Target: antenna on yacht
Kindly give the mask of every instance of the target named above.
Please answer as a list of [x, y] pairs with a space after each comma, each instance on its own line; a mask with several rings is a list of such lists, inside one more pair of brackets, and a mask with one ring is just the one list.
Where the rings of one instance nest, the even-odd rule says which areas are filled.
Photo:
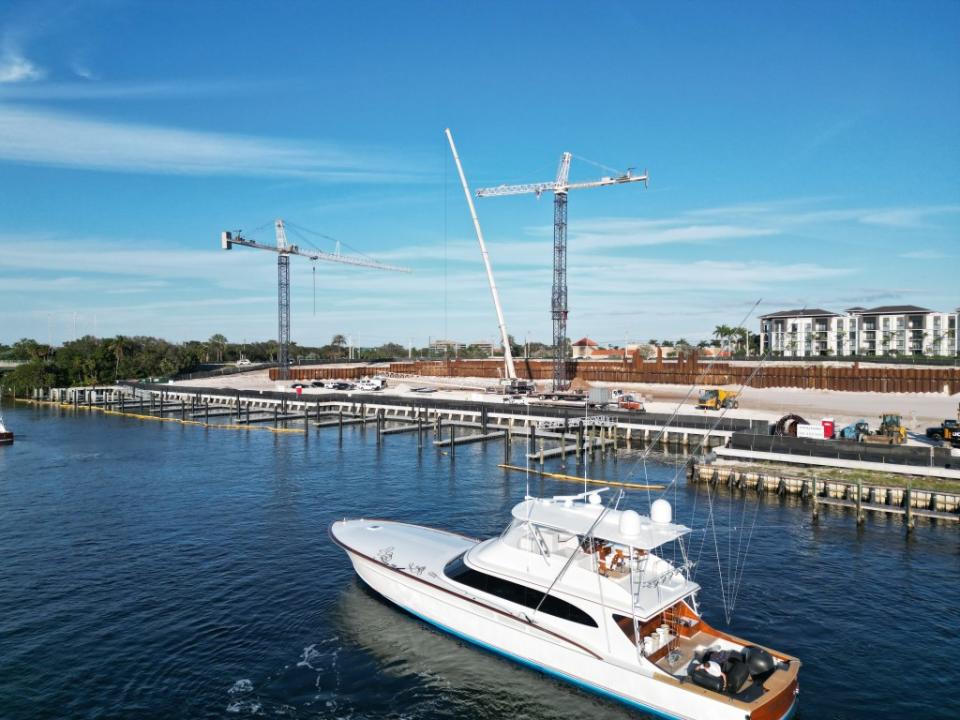
[[529, 423], [530, 413], [530, 407], [527, 403], [528, 427], [528, 432], [527, 451], [525, 452], [526, 462], [526, 466], [525, 479], [526, 483], [525, 498], [527, 499], [531, 498], [530, 493], [530, 485], [529, 481], [530, 477], [530, 453], [533, 449], [529, 439], [531, 427]]
[[[584, 491], [585, 493], [587, 490], [587, 458], [591, 455], [588, 452], [583, 455], [583, 469]], [[586, 430], [586, 426], [588, 407], [589, 403], [585, 401], [584, 410], [584, 416], [582, 428], [582, 432]]]

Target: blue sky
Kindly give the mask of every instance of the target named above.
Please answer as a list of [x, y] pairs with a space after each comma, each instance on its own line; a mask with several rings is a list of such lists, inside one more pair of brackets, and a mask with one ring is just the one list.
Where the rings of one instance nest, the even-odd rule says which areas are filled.
[[[960, 2], [731, 3], [485, 3], [31, 2], [0, 4], [0, 343], [28, 336], [59, 342], [87, 332], [203, 339], [218, 331], [237, 341], [276, 337], [276, 272], [274, 255], [251, 250], [219, 251], [219, 231], [241, 228], [270, 243], [275, 216], [322, 233], [376, 258], [415, 269], [409, 276], [318, 262], [315, 277], [309, 261], [293, 258], [293, 339], [304, 344], [322, 344], [341, 331], [364, 345], [448, 337], [465, 341], [495, 339], [496, 321], [475, 239], [442, 132], [451, 126], [472, 187], [552, 179], [562, 151], [575, 153], [570, 178], [583, 181], [610, 173], [599, 165], [650, 170], [649, 190], [637, 185], [571, 192], [569, 203], [569, 334], [611, 343], [667, 337], [706, 338], [717, 324], [736, 325], [761, 298], [757, 314], [774, 309], [912, 303], [944, 310], [960, 306]], [[511, 334], [544, 340], [550, 337], [552, 198], [519, 196], [477, 200]], [[333, 244], [307, 235], [324, 250]]]

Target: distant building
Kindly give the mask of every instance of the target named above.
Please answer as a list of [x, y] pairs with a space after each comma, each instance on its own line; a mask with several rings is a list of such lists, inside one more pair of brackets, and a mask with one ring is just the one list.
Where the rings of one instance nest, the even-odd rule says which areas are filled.
[[489, 355], [493, 355], [494, 347], [492, 343], [488, 341], [478, 341], [476, 342], [469, 343], [467, 347], [475, 348]]
[[957, 332], [960, 319], [960, 308], [953, 312], [943, 313], [911, 305], [883, 306], [870, 309], [859, 307], [849, 308], [842, 314], [820, 309], [785, 310], [760, 316], [760, 351], [784, 357], [837, 356], [867, 355], [880, 356], [915, 355], [960, 355], [960, 339]]
[[455, 341], [438, 339], [431, 341], [429, 346], [432, 351], [442, 351], [457, 352], [466, 345]]
[[601, 349], [598, 343], [587, 337], [584, 337], [571, 344], [571, 350], [572, 358], [588, 358], [593, 356], [597, 351]]

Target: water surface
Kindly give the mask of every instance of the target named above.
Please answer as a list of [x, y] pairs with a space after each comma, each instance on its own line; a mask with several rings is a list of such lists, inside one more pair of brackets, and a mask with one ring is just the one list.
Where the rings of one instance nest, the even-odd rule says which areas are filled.
[[[372, 516], [414, 521], [483, 537], [499, 532], [526, 489], [523, 475], [501, 470], [502, 444], [460, 446], [454, 459], [430, 447], [418, 452], [414, 435], [388, 436], [380, 448], [372, 431], [349, 428], [340, 447], [335, 428], [304, 436], [199, 428], [55, 409], [7, 406], [5, 416], [18, 441], [0, 452], [0, 718], [232, 718], [248, 716], [310, 718], [637, 718], [641, 715], [452, 639], [381, 601], [357, 581], [345, 556], [327, 537], [327, 525], [337, 517]], [[718, 533], [702, 532], [711, 505], [704, 492], [681, 484], [669, 492], [679, 520], [697, 528], [691, 539], [704, 613], [711, 624], [802, 658], [800, 718], [955, 717], [960, 577], [958, 530], [922, 522], [909, 540], [897, 518], [871, 517], [860, 531], [846, 512], [825, 508], [817, 526], [798, 500], [721, 494], [712, 503]], [[679, 469], [671, 458], [641, 464], [626, 457], [589, 465], [590, 477], [670, 481]], [[539, 480], [530, 489], [541, 494], [576, 492], [577, 485]], [[737, 593], [732, 625], [726, 625], [722, 593]], [[649, 493], [633, 490], [625, 502], [644, 511]], [[744, 569], [739, 589], [730, 587], [738, 566]], [[522, 448], [515, 443], [513, 462], [523, 465]], [[565, 471], [580, 475], [584, 470], [569, 462]]]

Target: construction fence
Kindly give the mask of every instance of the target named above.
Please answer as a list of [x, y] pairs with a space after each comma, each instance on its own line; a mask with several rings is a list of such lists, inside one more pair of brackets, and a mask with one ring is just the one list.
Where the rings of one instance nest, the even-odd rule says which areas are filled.
[[[728, 385], [761, 388], [795, 388], [888, 393], [960, 393], [960, 367], [893, 367], [854, 363], [842, 366], [808, 365], [776, 365], [718, 362], [704, 363], [694, 354], [666, 362], [662, 357], [646, 361], [638, 356], [624, 362], [589, 360], [568, 361], [567, 374], [573, 381], [627, 383], [721, 386]], [[387, 368], [390, 374], [444, 377], [498, 378], [503, 375], [503, 363], [500, 359], [480, 360], [407, 361], [390, 363]], [[354, 379], [382, 371], [383, 367], [350, 366], [340, 367], [290, 368], [291, 379], [304, 380], [337, 378]], [[534, 380], [550, 380], [553, 375], [552, 360], [521, 360], [515, 362], [518, 377]], [[271, 369], [271, 378], [276, 379], [276, 371]]]

